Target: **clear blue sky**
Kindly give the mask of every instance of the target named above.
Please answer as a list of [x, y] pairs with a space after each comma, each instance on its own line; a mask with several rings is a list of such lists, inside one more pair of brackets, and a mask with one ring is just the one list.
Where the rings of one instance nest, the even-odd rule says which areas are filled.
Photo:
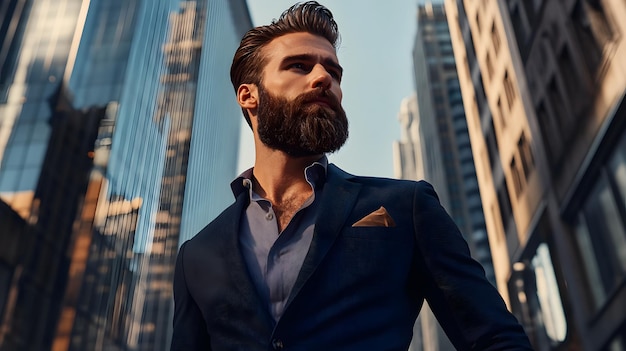
[[[392, 143], [400, 137], [400, 126], [397, 119], [401, 100], [414, 91], [412, 53], [417, 5], [417, 0], [317, 0], [332, 11], [339, 26], [341, 41], [338, 51], [339, 60], [345, 71], [342, 82], [343, 98], [343, 106], [350, 122], [350, 135], [347, 142], [341, 150], [328, 156], [331, 161], [350, 173], [361, 175], [393, 177], [393, 158]], [[261, 25], [269, 23], [298, 0], [247, 0], [254, 25]], [[238, 172], [243, 171], [253, 165], [254, 160], [252, 136], [247, 124], [243, 123]]]

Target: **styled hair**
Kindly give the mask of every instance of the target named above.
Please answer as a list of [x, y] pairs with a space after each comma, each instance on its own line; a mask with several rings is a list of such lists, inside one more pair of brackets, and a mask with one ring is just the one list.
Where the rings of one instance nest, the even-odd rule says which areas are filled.
[[[339, 40], [338, 27], [330, 10], [315, 1], [308, 1], [293, 5], [282, 13], [278, 20], [274, 20], [270, 25], [260, 26], [250, 29], [243, 37], [237, 50], [234, 55], [230, 71], [230, 76], [233, 86], [236, 92], [241, 84], [253, 84], [260, 85], [262, 72], [266, 64], [266, 57], [261, 54], [262, 48], [275, 39], [286, 34], [304, 32], [320, 36], [326, 39], [336, 48]], [[250, 118], [246, 110], [242, 109], [247, 122], [251, 126]]]

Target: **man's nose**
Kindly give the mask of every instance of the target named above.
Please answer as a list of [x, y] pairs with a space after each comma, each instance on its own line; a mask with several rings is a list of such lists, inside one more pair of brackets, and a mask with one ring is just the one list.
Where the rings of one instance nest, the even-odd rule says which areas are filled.
[[324, 87], [322, 88], [328, 89], [330, 88], [333, 80], [331, 75], [321, 64], [317, 64], [313, 67], [312, 74], [312, 84], [313, 88]]

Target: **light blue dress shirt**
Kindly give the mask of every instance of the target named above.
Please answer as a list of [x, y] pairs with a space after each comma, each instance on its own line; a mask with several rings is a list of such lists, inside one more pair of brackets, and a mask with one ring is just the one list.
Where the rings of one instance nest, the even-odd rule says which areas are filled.
[[317, 211], [319, 196], [326, 178], [327, 157], [324, 157], [306, 168], [304, 172], [307, 181], [311, 186], [313, 193], [304, 203], [281, 233], [278, 232], [278, 226], [275, 214], [270, 201], [261, 197], [252, 190], [252, 169], [247, 170], [234, 181], [242, 183], [249, 193], [250, 202], [241, 220], [240, 227], [239, 240], [244, 259], [252, 280], [262, 299], [267, 302], [269, 310], [275, 321], [279, 320], [283, 312], [290, 293], [294, 285], [312, 240]]

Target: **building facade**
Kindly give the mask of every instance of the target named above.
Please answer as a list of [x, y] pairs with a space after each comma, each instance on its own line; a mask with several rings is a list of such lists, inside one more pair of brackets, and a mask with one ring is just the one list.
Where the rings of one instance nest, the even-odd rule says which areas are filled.
[[464, 109], [446, 16], [443, 4], [433, 3], [418, 5], [416, 39], [413, 50], [415, 73], [417, 116], [420, 136], [417, 142], [421, 143], [424, 179], [432, 183], [440, 194], [441, 202], [464, 234], [469, 244], [473, 257], [482, 264], [490, 281], [495, 284], [494, 276], [482, 207], [474, 165], [474, 161], [468, 134]]
[[394, 169], [394, 177], [401, 179], [424, 179], [425, 175], [423, 155], [421, 143], [419, 110], [417, 103], [417, 95], [414, 94], [402, 100], [398, 117], [401, 127], [401, 139], [393, 143]]
[[2, 74], [0, 78], [0, 198], [9, 205], [25, 219], [29, 216], [50, 133], [48, 122], [51, 114], [48, 98], [53, 95], [63, 77], [81, 10], [83, 0], [37, 1], [15, 1], [3, 2], [3, 6], [8, 6], [3, 22], [2, 58]]
[[[474, 160], [466, 123], [466, 118], [448, 26], [445, 9], [442, 3], [432, 2], [424, 2], [417, 7], [417, 32], [413, 50], [414, 62], [416, 95], [404, 101], [401, 111], [400, 120], [403, 127], [403, 140], [396, 144], [396, 160], [402, 161], [396, 176], [412, 179], [424, 179], [432, 183], [439, 195], [441, 202], [459, 227], [469, 244], [472, 255], [484, 268], [487, 279], [495, 285], [495, 278], [478, 184], [474, 167]], [[425, 307], [419, 319], [421, 339], [420, 346], [414, 339], [413, 349], [436, 350], [454, 349], [440, 328], [431, 312]]]
[[[5, 61], [11, 76], [3, 78], [6, 100], [0, 101], [2, 165], [0, 169], [0, 197], [33, 228], [26, 230], [23, 255], [10, 276], [13, 308], [3, 310], [0, 331], [0, 350], [168, 350], [171, 331], [173, 265], [179, 245], [196, 233], [233, 200], [228, 185], [235, 175], [241, 112], [233, 96], [228, 74], [230, 61], [243, 33], [252, 25], [245, 1], [113, 0], [70, 1], [34, 0], [12, 2], [18, 30], [13, 38]], [[35, 146], [41, 151], [41, 158], [24, 157]], [[33, 184], [23, 182], [27, 175], [35, 180]]]
[[625, 41], [626, 5], [623, 1], [519, 1], [515, 0], [479, 1], [447, 0], [446, 4], [456, 59], [464, 64], [458, 67], [468, 123], [493, 256], [498, 288], [524, 326], [536, 350], [626, 350], [626, 318], [622, 312], [626, 306], [626, 222], [625, 161], [626, 119], [623, 100], [626, 87]]

